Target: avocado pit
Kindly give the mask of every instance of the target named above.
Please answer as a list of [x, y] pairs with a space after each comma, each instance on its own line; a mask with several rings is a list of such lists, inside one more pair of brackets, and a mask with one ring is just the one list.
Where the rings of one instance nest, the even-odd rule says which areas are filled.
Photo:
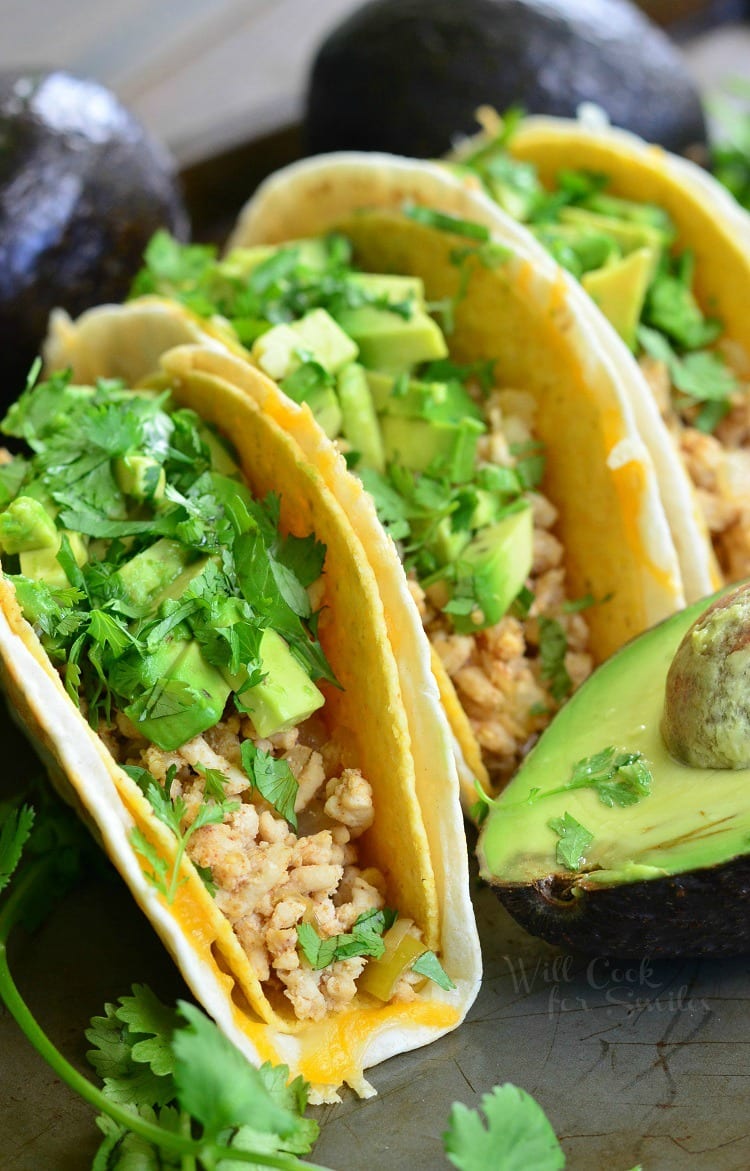
[[697, 620], [681, 641], [667, 674], [664, 711], [661, 728], [666, 747], [676, 760], [696, 768], [736, 769], [750, 767], [750, 585], [746, 584], [712, 604]]

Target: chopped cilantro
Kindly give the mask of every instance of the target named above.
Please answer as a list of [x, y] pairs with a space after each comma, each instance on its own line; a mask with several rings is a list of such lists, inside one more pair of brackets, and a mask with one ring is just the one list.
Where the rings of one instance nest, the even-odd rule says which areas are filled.
[[253, 785], [264, 799], [296, 830], [297, 822], [294, 807], [299, 786], [287, 762], [283, 760], [276, 760], [270, 754], [259, 748], [250, 740], [242, 742], [241, 751], [242, 766]]
[[565, 812], [561, 818], [553, 818], [547, 824], [559, 837], [556, 849], [556, 862], [573, 871], [579, 871], [584, 863], [586, 851], [593, 840], [594, 835], [583, 826], [570, 813]]
[[412, 971], [427, 978], [435, 983], [444, 990], [448, 991], [455, 989], [456, 985], [447, 975], [434, 952], [427, 950], [415, 959], [411, 966]]
[[566, 667], [565, 662], [568, 646], [565, 631], [558, 620], [542, 616], [539, 619], [539, 646], [542, 678], [547, 683], [550, 693], [555, 701], [559, 703], [569, 695], [572, 689], [572, 681]]
[[[259, 643], [265, 627], [274, 623], [310, 676], [336, 682], [318, 641], [307, 589], [320, 575], [326, 550], [313, 536], [284, 536], [279, 530], [279, 497], [256, 502], [243, 484], [212, 469], [212, 453], [217, 445], [196, 413], [186, 409], [171, 410], [167, 393], [131, 392], [114, 380], [100, 380], [95, 387], [76, 387], [64, 373], [28, 389], [9, 410], [1, 429], [30, 443], [34, 456], [18, 461], [19, 475], [4, 480], [8, 496], [29, 494], [56, 507], [60, 547], [57, 558], [72, 588], [63, 589], [16, 575], [12, 579], [25, 614], [35, 626], [52, 661], [61, 668], [71, 699], [85, 699], [91, 724], [111, 721], [113, 709], [127, 710], [134, 719], [167, 720], [194, 704], [195, 691], [171, 675], [163, 650], [179, 640], [197, 639], [206, 662], [235, 674], [244, 669], [244, 687], [260, 681]], [[136, 554], [147, 562], [149, 547], [159, 540], [183, 546], [182, 564], [200, 568], [177, 600], [166, 596], [157, 572], [154, 586], [134, 591], [127, 565]], [[136, 499], [121, 492], [114, 469], [121, 454], [135, 451], [165, 479], [163, 498]], [[79, 567], [67, 529], [88, 538], [88, 559]], [[165, 263], [171, 272], [175, 255], [167, 248]]]
[[316, 970], [322, 969], [337, 961], [358, 956], [378, 958], [384, 954], [383, 934], [395, 921], [396, 915], [395, 911], [374, 909], [360, 913], [349, 934], [340, 934], [326, 938], [321, 937], [310, 923], [302, 922], [297, 926], [297, 934], [300, 950], [311, 967]]
[[738, 390], [737, 379], [719, 352], [708, 350], [700, 350], [680, 357], [662, 334], [646, 326], [641, 326], [638, 331], [638, 339], [645, 352], [655, 359], [665, 363], [674, 387], [684, 396], [682, 405], [702, 404], [694, 423], [702, 431], [711, 431], [730, 409], [730, 396]]

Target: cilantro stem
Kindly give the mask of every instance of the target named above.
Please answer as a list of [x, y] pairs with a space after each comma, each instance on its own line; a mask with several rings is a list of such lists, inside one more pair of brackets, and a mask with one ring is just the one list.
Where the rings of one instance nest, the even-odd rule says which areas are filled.
[[[7, 942], [12, 929], [20, 919], [24, 906], [34, 893], [46, 888], [50, 879], [56, 872], [55, 858], [49, 856], [34, 860], [16, 880], [0, 911], [0, 998], [30, 1043], [67, 1085], [93, 1107], [126, 1129], [137, 1134], [158, 1149], [171, 1151], [182, 1157], [184, 1171], [194, 1171], [201, 1161], [208, 1170], [222, 1159], [291, 1171], [329, 1171], [323, 1167], [299, 1160], [292, 1154], [243, 1151], [216, 1144], [208, 1136], [200, 1139], [166, 1130], [114, 1102], [69, 1063], [44, 1033], [20, 994], [11, 974], [7, 958]], [[189, 1128], [190, 1122], [187, 1117], [183, 1129]]]

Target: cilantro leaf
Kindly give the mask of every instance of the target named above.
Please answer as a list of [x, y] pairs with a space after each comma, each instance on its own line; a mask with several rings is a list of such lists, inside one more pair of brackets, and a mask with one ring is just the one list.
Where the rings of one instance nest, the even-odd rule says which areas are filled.
[[458, 1102], [453, 1106], [449, 1121], [449, 1128], [442, 1138], [448, 1159], [459, 1171], [529, 1171], [562, 1171], [565, 1165], [565, 1157], [553, 1130], [542, 1109], [532, 1097], [519, 1087], [507, 1083], [482, 1096], [480, 1107], [486, 1117], [486, 1126], [478, 1111], [471, 1110]]
[[539, 644], [542, 678], [548, 685], [550, 693], [555, 701], [559, 703], [568, 696], [572, 688], [572, 681], [566, 667], [565, 662], [568, 646], [565, 631], [558, 620], [542, 616], [539, 619]]
[[226, 1128], [245, 1124], [255, 1129], [266, 1131], [283, 1139], [294, 1134], [299, 1125], [295, 1114], [270, 1093], [262, 1076], [202, 1012], [187, 1002], [179, 1001], [178, 1008], [187, 1025], [176, 1031], [172, 1040], [174, 1059], [174, 1079], [181, 1107], [201, 1124], [208, 1135], [217, 1136]]
[[427, 978], [446, 991], [454, 990], [456, 986], [444, 970], [434, 951], [427, 950], [412, 963], [411, 970]]
[[299, 785], [286, 761], [275, 760], [272, 755], [259, 748], [249, 739], [241, 744], [241, 758], [243, 767], [252, 784], [269, 804], [297, 830], [297, 820], [294, 807]]
[[559, 837], [556, 849], [556, 861], [570, 870], [577, 871], [581, 869], [585, 859], [585, 852], [593, 840], [594, 835], [589, 831], [569, 813], [565, 812], [562, 818], [550, 819], [547, 824]]
[[30, 836], [34, 822], [34, 811], [31, 807], [23, 805], [19, 810], [9, 810], [0, 823], [0, 892], [6, 887], [21, 859], [24, 848]]
[[325, 938], [321, 937], [310, 923], [302, 922], [297, 926], [297, 936], [300, 949], [310, 965], [315, 970], [322, 969], [337, 961], [358, 956], [380, 958], [384, 953], [383, 933], [395, 922], [395, 912], [389, 911], [372, 910], [363, 912], [359, 915], [352, 928], [352, 932], [347, 934], [339, 934]]
[[[139, 1029], [131, 1029], [127, 1021], [120, 1016], [118, 1006], [106, 1004], [103, 1016], [94, 1017], [85, 1035], [94, 1047], [86, 1055], [89, 1062], [103, 1081], [106, 1096], [117, 1103], [134, 1107], [164, 1105], [174, 1097], [175, 1089], [171, 1078], [165, 1075], [171, 1073], [171, 1059], [165, 1062], [162, 1054], [162, 1072], [157, 1071], [142, 1057], [136, 1057], [135, 1050], [138, 1044], [147, 1042], [151, 1028], [144, 1028], [142, 1037]], [[163, 1028], [169, 1011], [162, 1006], [165, 1016], [159, 1028]], [[172, 1012], [169, 1033], [173, 1029], [176, 1018]], [[134, 987], [135, 999], [140, 995]]]
[[139, 828], [135, 827], [130, 831], [129, 839], [134, 849], [151, 867], [151, 872], [144, 871], [147, 880], [163, 895], [168, 898], [170, 889], [167, 879], [170, 864], [162, 856], [158, 850], [145, 836]]

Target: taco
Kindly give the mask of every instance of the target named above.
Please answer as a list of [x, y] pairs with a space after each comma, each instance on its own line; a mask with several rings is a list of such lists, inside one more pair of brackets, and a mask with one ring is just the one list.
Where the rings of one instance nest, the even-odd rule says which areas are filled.
[[[450, 736], [431, 674], [428, 649], [415, 623], [408, 669], [398, 669], [375, 579], [359, 540], [319, 472], [278, 424], [227, 379], [210, 349], [186, 346], [166, 352], [148, 385], [133, 391], [111, 377], [80, 386], [66, 371], [25, 392], [1, 427], [31, 450], [1, 465], [0, 667], [4, 689], [59, 786], [90, 823], [203, 1005], [250, 1060], [283, 1062], [310, 1081], [318, 1100], [334, 1100], [342, 1083], [368, 1094], [362, 1070], [391, 1055], [422, 1045], [458, 1025], [479, 988], [479, 956]], [[390, 616], [408, 632], [411, 615]], [[263, 376], [244, 367], [245, 378], [263, 384]], [[428, 776], [432, 804], [423, 801]]]
[[[578, 278], [620, 337], [609, 331], [609, 351], [633, 389], [639, 427], [659, 473], [665, 507], [674, 535], [683, 531], [688, 508], [673, 469], [677, 458], [690, 477], [714, 570], [710, 587], [750, 575], [750, 448], [749, 435], [750, 328], [745, 310], [750, 296], [750, 217], [718, 182], [694, 164], [590, 117], [583, 122], [545, 117], [499, 120], [493, 111], [480, 111], [484, 133], [461, 144], [452, 157], [462, 175], [480, 183], [505, 211], [525, 223], [541, 243]], [[682, 570], [689, 601], [709, 593], [705, 579], [706, 558], [697, 542], [682, 543]], [[670, 445], [665, 445], [651, 413], [643, 413], [645, 385], [670, 434]], [[684, 554], [698, 554], [697, 564]]]
[[[414, 599], [432, 643], [435, 671], [457, 742], [466, 806], [473, 804], [475, 777], [487, 788], [499, 788], [574, 686], [624, 641], [684, 603], [680, 566], [661, 503], [658, 480], [635, 424], [632, 403], [607, 352], [590, 333], [596, 314], [576, 283], [487, 200], [439, 167], [381, 156], [351, 155], [303, 162], [266, 182], [239, 222], [225, 260], [156, 240], [138, 289], [181, 300], [186, 330], [209, 332], [224, 352], [232, 376], [313, 460], [327, 434], [338, 443], [360, 480], [347, 473], [343, 458], [329, 455], [322, 474], [367, 548], [389, 614], [406, 587], [387, 556], [388, 532], [399, 542]], [[139, 319], [179, 312], [151, 295], [120, 309], [95, 309], [75, 323], [58, 317], [46, 352], [79, 374], [107, 334]], [[247, 356], [277, 382], [282, 394], [252, 378]], [[375, 502], [385, 529], [373, 536], [372, 505], [359, 480]], [[390, 627], [391, 643], [399, 648], [403, 633]], [[118, 345], [117, 352], [137, 355], [137, 346]]]

